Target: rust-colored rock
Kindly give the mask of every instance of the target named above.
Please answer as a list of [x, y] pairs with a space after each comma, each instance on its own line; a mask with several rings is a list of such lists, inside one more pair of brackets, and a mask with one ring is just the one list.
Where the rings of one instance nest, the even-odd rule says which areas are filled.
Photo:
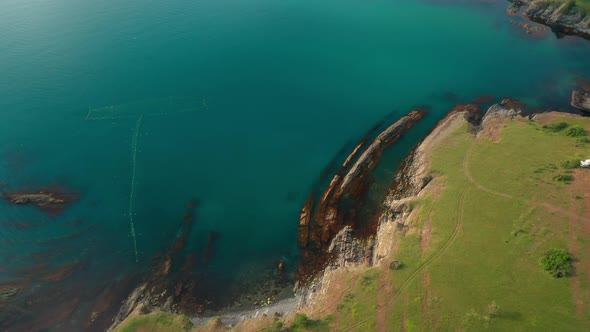
[[16, 275], [33, 275], [45, 270], [49, 267], [49, 263], [45, 262], [42, 263], [22, 268], [21, 268], [14, 271]]
[[8, 299], [17, 295], [20, 290], [24, 287], [24, 283], [22, 282], [10, 282], [6, 283], [0, 284], [0, 301], [3, 300]]
[[489, 95], [482, 95], [484, 96], [479, 96], [475, 98], [471, 101], [471, 103], [476, 104], [490, 104], [494, 102], [494, 97]]
[[371, 174], [384, 151], [397, 141], [406, 130], [423, 117], [427, 109], [424, 107], [413, 110], [379, 132], [376, 131], [382, 127], [382, 122], [374, 127], [356, 144], [320, 195], [315, 205], [312, 194], [301, 209], [298, 225], [298, 244], [301, 249], [299, 263], [295, 276], [295, 282], [304, 285], [317, 273], [323, 269], [332, 259], [333, 255], [328, 249], [332, 240], [344, 226], [351, 226], [351, 237], [364, 238], [375, 234], [377, 227], [378, 217], [364, 215], [360, 216], [359, 211], [363, 206], [367, 198], [368, 191], [373, 180]]
[[213, 253], [213, 247], [214, 243], [218, 236], [218, 232], [210, 231], [208, 235], [204, 250], [203, 251], [203, 260], [206, 262], [212, 257]]
[[53, 190], [51, 189], [42, 189], [42, 190], [30, 192], [8, 192], [3, 194], [3, 198], [12, 204], [19, 205], [33, 205], [45, 212], [51, 215], [57, 215], [67, 207], [67, 205], [73, 202], [77, 199], [77, 194], [67, 193], [58, 189]]
[[49, 272], [39, 278], [40, 281], [51, 282], [57, 282], [62, 281], [71, 275], [76, 267], [81, 263], [76, 261], [74, 262], [68, 263], [50, 270]]

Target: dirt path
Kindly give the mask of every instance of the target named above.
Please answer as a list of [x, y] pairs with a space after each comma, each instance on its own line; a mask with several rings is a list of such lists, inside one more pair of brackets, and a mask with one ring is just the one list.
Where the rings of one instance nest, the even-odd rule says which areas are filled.
[[580, 279], [578, 273], [579, 267], [578, 240], [577, 242], [578, 226], [578, 219], [576, 213], [578, 203], [573, 195], [570, 199], [570, 213], [569, 219], [568, 228], [568, 243], [569, 245], [568, 250], [575, 260], [572, 265], [572, 275], [570, 278], [570, 283], [573, 293], [574, 301], [577, 315], [582, 318], [584, 310], [584, 304], [581, 292]]
[[[379, 280], [376, 297], [376, 308], [388, 308], [391, 301], [389, 294], [393, 294], [393, 278], [392, 274], [385, 270], [379, 275]], [[386, 331], [387, 311], [383, 309], [381, 310], [376, 310], [375, 321], [375, 331], [380, 332]]]
[[[590, 311], [590, 288], [586, 293], [586, 302], [581, 287], [582, 271], [585, 276], [587, 281], [590, 282], [590, 254], [583, 244], [581, 248], [577, 237], [581, 236], [584, 240], [590, 238], [590, 223], [585, 221], [584, 218], [590, 215], [590, 194], [586, 192], [590, 182], [590, 173], [585, 170], [577, 169], [573, 173], [574, 180], [568, 188], [570, 196], [570, 210], [572, 214], [569, 219], [569, 228], [568, 232], [569, 238], [569, 250], [576, 260], [573, 264], [573, 268], [574, 272], [571, 278], [571, 285], [574, 295], [574, 299], [576, 307], [576, 312], [580, 317], [584, 316], [586, 310]], [[578, 217], [573, 217], [574, 213]]]
[[428, 270], [427, 269], [423, 271], [421, 280], [422, 284], [423, 291], [421, 299], [422, 311], [422, 320], [427, 326], [430, 319], [429, 314], [429, 305], [428, 307], [429, 299], [430, 275]]

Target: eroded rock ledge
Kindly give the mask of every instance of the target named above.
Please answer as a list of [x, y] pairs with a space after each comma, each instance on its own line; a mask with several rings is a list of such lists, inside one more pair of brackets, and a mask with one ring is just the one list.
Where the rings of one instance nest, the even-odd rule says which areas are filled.
[[507, 10], [510, 13], [517, 13], [522, 12], [522, 15], [534, 21], [551, 27], [556, 34], [561, 35], [577, 35], [590, 40], [590, 15], [586, 15], [582, 11], [575, 8], [570, 8], [568, 2], [562, 2], [546, 0], [507, 0], [512, 3]]

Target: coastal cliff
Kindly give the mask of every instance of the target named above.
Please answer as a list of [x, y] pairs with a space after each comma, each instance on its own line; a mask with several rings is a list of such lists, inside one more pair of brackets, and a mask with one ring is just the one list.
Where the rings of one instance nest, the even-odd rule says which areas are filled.
[[590, 15], [587, 14], [584, 9], [575, 6], [575, 2], [568, 1], [564, 2], [541, 0], [508, 0], [512, 3], [506, 11], [513, 14], [520, 13], [533, 21], [549, 26], [559, 35], [577, 35], [590, 40]]
[[[456, 106], [441, 120], [436, 124], [430, 132], [409, 154], [403, 162], [390, 185], [390, 189], [382, 205], [383, 209], [379, 211], [377, 221], [373, 233], [364, 238], [354, 237], [354, 225], [347, 225], [341, 228], [331, 240], [325, 251], [328, 255], [323, 255], [328, 261], [324, 269], [316, 273], [313, 279], [304, 285], [295, 284], [298, 301], [298, 309], [317, 313], [326, 309], [321, 309], [324, 297], [329, 290], [337, 281], [342, 273], [349, 270], [361, 269], [376, 266], [392, 266], [396, 261], [390, 261], [393, 253], [395, 233], [407, 231], [409, 218], [412, 213], [409, 202], [420, 195], [423, 189], [429, 184], [432, 179], [428, 173], [428, 160], [430, 151], [440, 138], [467, 122], [473, 128], [480, 124], [479, 108], [474, 104]], [[309, 215], [309, 203], [302, 208], [302, 216]], [[301, 264], [307, 264], [305, 260]]]

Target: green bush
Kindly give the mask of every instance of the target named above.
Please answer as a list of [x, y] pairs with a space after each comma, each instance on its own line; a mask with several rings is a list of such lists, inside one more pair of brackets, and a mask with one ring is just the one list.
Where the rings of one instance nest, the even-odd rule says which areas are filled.
[[560, 12], [563, 14], [568, 14], [573, 13], [576, 6], [576, 1], [574, 0], [568, 0], [565, 5], [561, 10]]
[[571, 274], [571, 267], [573, 260], [573, 258], [566, 250], [553, 248], [545, 253], [545, 254], [541, 259], [540, 264], [542, 268], [550, 273], [553, 277], [558, 278], [567, 276]]
[[568, 160], [561, 163], [561, 166], [566, 169], [574, 169], [580, 167], [580, 161], [578, 160]]
[[544, 129], [549, 132], [559, 132], [569, 127], [569, 124], [565, 122], [554, 122], [556, 123], [551, 123], [547, 125], [544, 125], [543, 128]]
[[554, 179], [560, 182], [567, 183], [571, 182], [573, 179], [573, 177], [569, 174], [559, 174], [555, 176]]
[[328, 331], [329, 327], [328, 323], [332, 320], [332, 316], [329, 315], [320, 320], [312, 320], [308, 318], [305, 314], [296, 314], [292, 323], [289, 327], [288, 331], [298, 332], [296, 331]]
[[587, 136], [587, 132], [580, 126], [575, 126], [568, 129], [567, 128], [566, 134], [567, 136], [574, 137], [582, 137]]

